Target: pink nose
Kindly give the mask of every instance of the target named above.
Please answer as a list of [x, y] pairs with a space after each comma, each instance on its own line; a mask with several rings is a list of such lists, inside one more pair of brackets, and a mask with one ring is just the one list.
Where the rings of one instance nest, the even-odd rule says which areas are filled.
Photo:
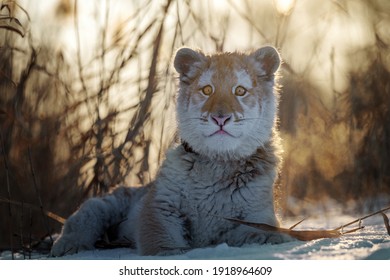
[[223, 126], [231, 119], [231, 115], [211, 115], [211, 117], [217, 125], [222, 126]]

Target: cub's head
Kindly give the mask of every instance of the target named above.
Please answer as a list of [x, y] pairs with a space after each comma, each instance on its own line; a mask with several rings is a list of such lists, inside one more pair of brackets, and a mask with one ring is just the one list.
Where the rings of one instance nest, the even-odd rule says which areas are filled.
[[209, 56], [197, 51], [187, 48], [178, 49], [174, 61], [174, 66], [179, 75], [180, 80], [177, 107], [178, 121], [180, 136], [194, 151], [207, 156], [228, 159], [238, 159], [251, 155], [260, 147], [270, 140], [275, 122], [278, 101], [277, 94], [274, 90], [274, 76], [280, 65], [280, 58], [278, 52], [272, 47], [266, 46], [250, 54], [232, 53], [222, 53]]

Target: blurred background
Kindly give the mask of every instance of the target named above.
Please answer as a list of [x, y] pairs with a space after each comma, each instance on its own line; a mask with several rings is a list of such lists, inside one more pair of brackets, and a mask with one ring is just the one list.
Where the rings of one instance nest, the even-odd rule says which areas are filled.
[[280, 71], [281, 97], [279, 117], [284, 149], [284, 163], [276, 193], [278, 213], [283, 217], [309, 214], [313, 206], [327, 214], [331, 205], [339, 205], [345, 210], [357, 214], [388, 206], [390, 200], [390, 0], [330, 0], [322, 1], [300, 0], [143, 0], [82, 0], [12, 1], [0, 0], [0, 250], [22, 251], [26, 255], [44, 238], [49, 238], [61, 228], [61, 217], [66, 218], [88, 197], [102, 195], [118, 184], [137, 186], [153, 180], [166, 150], [176, 140], [174, 110], [177, 84], [171, 61], [176, 49], [184, 45], [210, 52], [220, 51], [253, 50], [267, 44], [276, 46], [280, 50], [284, 63]]

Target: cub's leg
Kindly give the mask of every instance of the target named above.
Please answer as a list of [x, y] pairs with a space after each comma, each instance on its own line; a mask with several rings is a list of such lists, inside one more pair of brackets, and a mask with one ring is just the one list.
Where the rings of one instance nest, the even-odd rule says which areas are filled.
[[[278, 244], [288, 242], [296, 240], [288, 235], [283, 233], [266, 231], [261, 230], [245, 225], [240, 225], [232, 231], [227, 245], [234, 246], [241, 246], [244, 244], [249, 244], [253, 243], [260, 244]], [[279, 225], [274, 213], [270, 211], [264, 217], [248, 216], [243, 219], [249, 221], [262, 221], [267, 224], [277, 226]], [[266, 210], [262, 212], [267, 212]]]
[[252, 243], [261, 244], [278, 244], [287, 242], [296, 241], [294, 238], [286, 234], [275, 232], [269, 232], [260, 230], [252, 229], [245, 229], [246, 225], [240, 225], [238, 230], [234, 233], [234, 237], [230, 239], [227, 243], [230, 246], [241, 246], [245, 244], [254, 244]]
[[94, 248], [95, 243], [105, 232], [111, 226], [117, 224], [124, 220], [133, 206], [142, 194], [143, 190], [134, 188], [130, 188], [120, 187], [112, 193], [101, 198], [92, 198], [83, 203], [79, 210], [70, 216], [65, 223], [59, 238], [54, 243], [51, 252], [51, 256], [59, 256], [76, 253], [80, 251]]
[[146, 196], [139, 217], [139, 224], [137, 236], [137, 246], [139, 254], [144, 255], [170, 255], [181, 254], [190, 249], [189, 240], [190, 233], [189, 232], [189, 223], [185, 216], [180, 213], [178, 204], [176, 205], [175, 197], [177, 194], [171, 193], [167, 195], [160, 194], [156, 195], [156, 190], [152, 189]]

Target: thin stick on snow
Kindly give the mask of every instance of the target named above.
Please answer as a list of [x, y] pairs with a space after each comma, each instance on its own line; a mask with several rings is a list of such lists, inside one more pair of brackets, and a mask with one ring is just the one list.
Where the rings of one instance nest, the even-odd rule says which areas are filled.
[[349, 223], [343, 225], [335, 229], [335, 230], [339, 230], [348, 226], [354, 224], [358, 222], [360, 223], [363, 220], [375, 215], [380, 214], [386, 211], [390, 210], [390, 206], [385, 208], [384, 208], [375, 212], [360, 218], [353, 221]]

